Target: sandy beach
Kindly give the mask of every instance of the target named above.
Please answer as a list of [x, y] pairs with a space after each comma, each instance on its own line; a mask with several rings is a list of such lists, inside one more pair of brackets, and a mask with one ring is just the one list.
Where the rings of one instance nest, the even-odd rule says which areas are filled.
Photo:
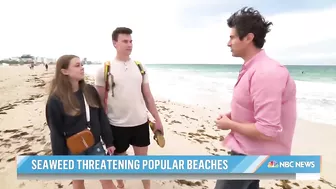
[[[45, 119], [45, 106], [47, 95], [48, 84], [54, 72], [54, 65], [46, 72], [43, 66], [38, 66], [32, 71], [26, 66], [0, 66], [0, 179], [0, 189], [14, 189], [21, 188], [34, 189], [49, 189], [60, 188], [71, 189], [70, 180], [55, 181], [39, 180], [17, 180], [15, 156], [20, 155], [46, 155], [51, 154], [49, 132]], [[214, 109], [198, 106], [191, 106], [162, 99], [157, 99], [157, 104], [165, 128], [166, 144], [165, 148], [159, 148], [153, 140], [148, 154], [203, 155], [226, 155], [228, 150], [223, 148], [219, 143], [227, 133], [216, 129], [214, 125], [214, 121], [218, 114], [229, 110], [229, 105], [225, 105], [221, 108]], [[262, 181], [261, 186], [266, 189], [279, 188], [289, 189], [293, 188], [308, 189], [316, 188], [329, 189], [336, 188], [336, 177], [331, 175], [336, 168], [336, 150], [335, 146], [336, 126], [318, 124], [302, 120], [298, 120], [294, 139], [293, 154], [297, 155], [306, 154], [321, 154], [323, 158], [322, 178], [318, 181], [298, 181], [276, 180]], [[192, 188], [197, 189], [214, 189], [215, 180], [153, 180], [152, 189]], [[125, 189], [139, 189], [140, 180], [127, 180]], [[91, 180], [87, 181], [87, 188], [101, 188], [100, 182]]]

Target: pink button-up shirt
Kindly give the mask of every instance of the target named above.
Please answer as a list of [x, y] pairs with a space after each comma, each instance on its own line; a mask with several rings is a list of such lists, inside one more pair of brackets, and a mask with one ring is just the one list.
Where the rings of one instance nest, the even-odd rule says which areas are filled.
[[294, 81], [290, 76], [288, 70], [277, 62], [268, 57], [263, 50], [243, 65], [239, 75], [238, 80], [234, 88], [233, 96], [231, 104], [231, 119], [236, 122], [243, 123], [255, 123], [257, 130], [267, 136], [273, 137], [273, 140], [266, 140], [251, 138], [233, 131], [227, 136], [223, 142], [224, 146], [236, 152], [248, 155], [290, 155], [296, 120], [296, 86]]

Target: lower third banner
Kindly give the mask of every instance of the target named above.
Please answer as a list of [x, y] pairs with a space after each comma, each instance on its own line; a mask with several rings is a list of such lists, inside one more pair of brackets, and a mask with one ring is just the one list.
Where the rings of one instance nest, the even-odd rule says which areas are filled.
[[236, 179], [259, 178], [265, 176], [271, 179], [278, 178], [276, 179], [288, 178], [295, 179], [299, 175], [314, 175], [319, 178], [321, 162], [321, 156], [17, 156], [17, 174], [19, 179], [36, 179], [46, 176], [46, 178], [56, 178], [88, 179], [89, 177], [93, 179], [105, 177], [108, 178], [131, 178], [151, 178], [158, 176], [161, 178], [206, 178], [221, 179], [225, 178]]

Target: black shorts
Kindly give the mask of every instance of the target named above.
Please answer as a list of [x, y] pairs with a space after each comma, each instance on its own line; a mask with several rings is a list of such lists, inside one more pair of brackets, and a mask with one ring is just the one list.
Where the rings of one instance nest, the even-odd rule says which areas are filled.
[[138, 126], [130, 127], [120, 127], [111, 125], [112, 130], [114, 139], [114, 145], [116, 149], [115, 152], [117, 154], [126, 152], [129, 147], [129, 145], [140, 147], [145, 147], [150, 145], [150, 130], [149, 123], [147, 122]]

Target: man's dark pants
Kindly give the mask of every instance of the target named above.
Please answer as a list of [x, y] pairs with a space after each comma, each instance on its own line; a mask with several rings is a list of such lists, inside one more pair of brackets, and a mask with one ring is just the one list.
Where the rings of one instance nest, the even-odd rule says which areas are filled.
[[[216, 184], [214, 189], [259, 189], [259, 180], [217, 180]], [[231, 155], [243, 155], [245, 154], [240, 154], [233, 151], [232, 150]]]

